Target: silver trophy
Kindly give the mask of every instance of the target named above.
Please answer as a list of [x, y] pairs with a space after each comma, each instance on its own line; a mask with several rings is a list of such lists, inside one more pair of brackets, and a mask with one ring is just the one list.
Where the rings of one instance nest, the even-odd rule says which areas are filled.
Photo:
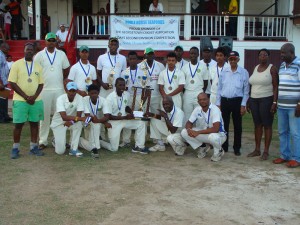
[[109, 75], [107, 79], [109, 85], [109, 89], [113, 89], [114, 75], [115, 74], [114, 67], [112, 67]]

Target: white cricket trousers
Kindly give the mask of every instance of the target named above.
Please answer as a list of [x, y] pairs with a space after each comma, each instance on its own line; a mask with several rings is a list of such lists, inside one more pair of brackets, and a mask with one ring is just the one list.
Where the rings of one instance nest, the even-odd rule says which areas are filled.
[[177, 148], [186, 148], [186, 144], [184, 143], [184, 139], [182, 138], [180, 133], [173, 133], [175, 134], [170, 133], [165, 122], [162, 121], [154, 118], [152, 118], [150, 122], [150, 127], [151, 131], [150, 138], [161, 140], [166, 138], [168, 142], [172, 147], [176, 154], [177, 152]]
[[82, 128], [82, 124], [81, 122], [77, 122], [73, 125], [69, 127], [62, 125], [57, 126], [55, 127], [51, 127], [54, 135], [55, 141], [55, 152], [58, 154], [64, 154], [66, 149], [66, 134], [67, 130], [70, 130], [71, 138], [71, 150], [76, 150], [78, 149], [79, 139], [81, 134]]
[[63, 94], [64, 94], [64, 89], [59, 89], [57, 90], [43, 90], [41, 93], [41, 97], [44, 103], [44, 120], [40, 121], [39, 138], [39, 144], [49, 145], [48, 144], [48, 139], [50, 128], [50, 115], [56, 111], [56, 101], [59, 96]]
[[214, 154], [218, 154], [222, 147], [222, 145], [226, 140], [226, 134], [224, 133], [217, 133], [205, 134], [201, 134], [197, 136], [194, 138], [189, 136], [186, 129], [183, 129], [181, 133], [182, 137], [190, 144], [193, 149], [195, 149], [201, 146], [203, 143], [210, 144], [213, 146], [214, 150]]
[[140, 120], [111, 120], [108, 122], [112, 124], [112, 128], [108, 129], [108, 134], [110, 142], [111, 147], [103, 146], [105, 148], [112, 151], [117, 151], [119, 147], [120, 137], [121, 132], [124, 128], [128, 129], [135, 130], [135, 145], [139, 147], [139, 148], [143, 148], [145, 147], [145, 143], [146, 127], [144, 122]]
[[98, 149], [100, 149], [100, 142], [99, 138], [100, 134], [100, 130], [102, 126], [102, 124], [100, 123], [96, 123], [90, 122], [88, 127], [84, 128], [84, 135], [86, 138], [81, 137], [80, 139], [79, 146], [82, 147], [87, 150], [90, 151], [95, 148]]
[[184, 126], [190, 117], [194, 109], [198, 106], [199, 106], [198, 102], [197, 97], [202, 91], [195, 91], [185, 90], [183, 97], [183, 109], [185, 117], [184, 122]]

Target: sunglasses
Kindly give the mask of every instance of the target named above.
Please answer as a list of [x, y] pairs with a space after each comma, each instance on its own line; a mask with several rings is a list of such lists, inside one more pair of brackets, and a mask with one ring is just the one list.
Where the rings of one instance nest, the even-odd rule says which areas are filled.
[[56, 42], [56, 40], [54, 39], [51, 39], [47, 40], [47, 42]]

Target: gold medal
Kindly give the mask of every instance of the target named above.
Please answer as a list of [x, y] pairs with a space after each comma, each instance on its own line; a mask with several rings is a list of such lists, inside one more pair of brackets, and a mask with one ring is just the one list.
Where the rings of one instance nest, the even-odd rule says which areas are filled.
[[90, 76], [89, 78], [88, 76], [85, 81], [87, 83], [89, 83], [91, 80]]
[[172, 89], [171, 85], [168, 89], [168, 90], [172, 90]]
[[190, 83], [193, 84], [196, 82], [193, 80], [191, 80]]
[[120, 112], [119, 111], [118, 116], [122, 116], [122, 113]]
[[32, 79], [30, 78], [29, 77], [27, 81], [30, 83], [32, 82]]

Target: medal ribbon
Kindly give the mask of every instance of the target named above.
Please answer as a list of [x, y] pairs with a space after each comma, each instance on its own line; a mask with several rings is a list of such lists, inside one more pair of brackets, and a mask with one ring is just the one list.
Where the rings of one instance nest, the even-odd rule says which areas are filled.
[[90, 103], [90, 107], [92, 111], [92, 112], [96, 117], [97, 115], [97, 113], [99, 104], [100, 100], [99, 102], [99, 98], [98, 96], [96, 104], [96, 108], [95, 109], [93, 108], [91, 98], [89, 102]]
[[112, 67], [114, 68], [116, 65], [116, 59], [117, 55], [116, 54], [115, 59], [114, 62], [115, 60], [115, 65], [113, 65], [110, 55], [109, 51], [108, 53], [108, 57]]
[[[218, 65], [216, 65], [217, 69], [217, 72], [219, 78], [219, 69]], [[222, 72], [225, 64], [224, 64], [221, 70], [221, 72]]]
[[29, 70], [28, 65], [26, 59], [25, 61], [26, 65], [29, 79], [33, 69], [33, 60], [32, 62]]
[[208, 126], [209, 126], [210, 116], [211, 108], [209, 108], [208, 115], [208, 120], [206, 120], [205, 116], [203, 116], [207, 125]]
[[170, 80], [169, 73], [168, 71], [169, 71], [167, 68], [167, 75], [170, 86], [172, 82], [176, 71], [176, 67], [175, 66], [174, 71], [171, 78]]
[[90, 70], [90, 66], [88, 63], [88, 71], [86, 72], [81, 62], [81, 61], [80, 59], [79, 63], [81, 67], [84, 72], [84, 73], [86, 76], [87, 77], [88, 77]]
[[54, 56], [52, 62], [50, 58], [47, 50], [45, 50], [46, 52], [46, 54], [51, 65], [52, 66], [55, 60], [56, 56], [56, 52], [55, 50]]
[[130, 73], [132, 84], [134, 84], [136, 79], [137, 73], [137, 69], [139, 68], [136, 68], [135, 73], [134, 80], [133, 78], [131, 70], [130, 69]]
[[174, 109], [172, 114], [169, 120], [172, 122], [172, 120], [174, 116], [176, 109], [173, 105], [173, 109]]
[[146, 62], [147, 66], [147, 70], [150, 77], [151, 77], [155, 67], [155, 62], [153, 62], [152, 68], [150, 73], [149, 68], [148, 62], [147, 64]]
[[180, 69], [182, 69], [183, 65], [183, 58], [181, 61]]
[[117, 102], [119, 111], [121, 112], [122, 105], [123, 101], [123, 95], [122, 93], [122, 98], [120, 100], [120, 105], [118, 101]]
[[189, 66], [191, 77], [194, 78], [196, 73], [199, 66], [199, 62], [198, 61], [197, 66], [194, 72], [192, 72], [191, 65], [191, 63], [189, 63]]

